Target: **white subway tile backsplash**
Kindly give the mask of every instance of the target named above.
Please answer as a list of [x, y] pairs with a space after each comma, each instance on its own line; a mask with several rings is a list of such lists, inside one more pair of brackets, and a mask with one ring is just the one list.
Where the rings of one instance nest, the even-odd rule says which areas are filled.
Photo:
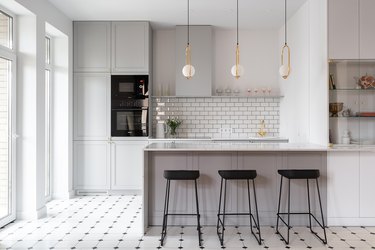
[[269, 97], [265, 98], [261, 97], [256, 98], [250, 97], [211, 97], [197, 98], [191, 97], [177, 98], [165, 98], [161, 97], [152, 99], [153, 129], [153, 136], [155, 132], [156, 123], [165, 120], [169, 117], [174, 117], [178, 116], [183, 122], [178, 131], [180, 137], [209, 137], [220, 136], [221, 128], [232, 128], [235, 136], [242, 137], [247, 137], [256, 136], [259, 129], [261, 120], [265, 120], [266, 130], [269, 136], [279, 136], [279, 108], [280, 98], [275, 98]]

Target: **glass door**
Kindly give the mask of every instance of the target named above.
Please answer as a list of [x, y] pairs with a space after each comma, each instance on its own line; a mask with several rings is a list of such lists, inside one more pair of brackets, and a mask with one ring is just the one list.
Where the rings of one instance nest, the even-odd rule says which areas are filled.
[[0, 51], [0, 227], [14, 220], [15, 218], [15, 141], [16, 137], [14, 133], [15, 123], [15, 59], [10, 53], [8, 56]]

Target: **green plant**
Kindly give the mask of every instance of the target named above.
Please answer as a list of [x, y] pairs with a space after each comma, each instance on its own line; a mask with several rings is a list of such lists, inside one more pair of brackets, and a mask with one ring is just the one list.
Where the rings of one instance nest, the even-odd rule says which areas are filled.
[[180, 119], [173, 117], [174, 118], [170, 118], [165, 121], [167, 125], [170, 129], [170, 134], [172, 135], [176, 135], [176, 129], [181, 125], [182, 121]]

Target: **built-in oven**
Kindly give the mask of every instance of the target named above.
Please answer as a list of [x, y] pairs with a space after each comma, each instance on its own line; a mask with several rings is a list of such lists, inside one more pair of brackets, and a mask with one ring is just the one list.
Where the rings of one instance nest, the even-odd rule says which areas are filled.
[[139, 136], [148, 136], [148, 98], [142, 98], [138, 99], [134, 98], [112, 98], [111, 103], [112, 108], [111, 113], [111, 136], [114, 137]]
[[112, 99], [119, 99], [127, 98], [125, 99], [137, 98], [135, 99], [142, 98], [148, 98], [148, 75], [111, 75], [111, 89]]

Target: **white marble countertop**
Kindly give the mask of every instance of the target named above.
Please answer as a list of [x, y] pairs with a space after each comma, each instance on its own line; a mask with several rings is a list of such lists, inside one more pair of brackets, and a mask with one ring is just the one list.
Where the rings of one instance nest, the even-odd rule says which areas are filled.
[[156, 142], [149, 145], [143, 150], [148, 151], [262, 151], [266, 152], [273, 151], [304, 151], [302, 152], [311, 151], [319, 151], [317, 152], [327, 151], [327, 147], [322, 146], [313, 144], [303, 144], [281, 143], [243, 143], [239, 142], [231, 143], [226, 142], [226, 143], [203, 142], [199, 143], [186, 143]]
[[208, 142], [269, 142], [286, 143], [289, 141], [287, 138], [279, 137], [259, 137], [239, 138], [235, 137], [219, 138], [201, 137], [198, 137], [196, 138], [149, 138], [150, 143], [151, 142], [168, 142], [172, 141], [181, 142], [190, 142], [188, 141], [194, 142], [198, 141], [199, 142], [203, 141]]

